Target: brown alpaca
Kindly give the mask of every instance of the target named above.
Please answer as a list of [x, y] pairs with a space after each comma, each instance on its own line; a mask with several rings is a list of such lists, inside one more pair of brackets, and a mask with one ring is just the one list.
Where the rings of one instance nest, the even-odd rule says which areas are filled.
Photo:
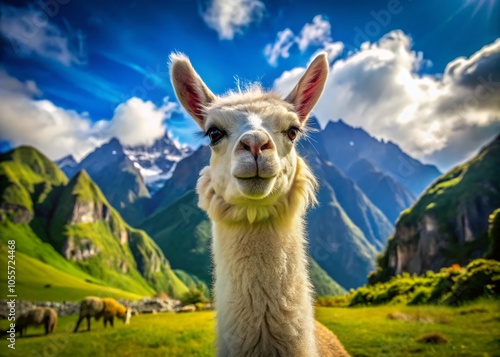
[[114, 299], [110, 298], [87, 297], [81, 302], [80, 309], [79, 318], [75, 327], [74, 332], [77, 332], [80, 324], [85, 317], [87, 320], [87, 330], [90, 331], [90, 321], [93, 316], [97, 322], [103, 316], [104, 327], [106, 327], [108, 321], [113, 328], [114, 324], [114, 316], [124, 321], [125, 325], [129, 323], [131, 315], [131, 309], [124, 306]]
[[57, 313], [54, 309], [46, 307], [37, 307], [23, 313], [17, 318], [16, 323], [16, 328], [19, 333], [21, 338], [23, 335], [23, 331], [26, 332], [28, 326], [33, 325], [45, 325], [45, 335], [53, 332], [57, 323], [58, 317]]
[[329, 71], [325, 53], [316, 57], [291, 93], [284, 99], [273, 93], [266, 93], [258, 86], [221, 97], [215, 96], [204, 83], [184, 55], [174, 53], [171, 57], [171, 77], [178, 99], [210, 140], [212, 152], [210, 164], [201, 171], [197, 186], [200, 207], [207, 212], [212, 222], [213, 243], [212, 249], [215, 266], [215, 304], [217, 315], [218, 356], [222, 357], [265, 356], [307, 357], [348, 355], [333, 333], [315, 321], [311, 285], [308, 272], [304, 216], [308, 207], [316, 202], [317, 182], [306, 163], [296, 152], [296, 143], [306, 130], [306, 122], [310, 112], [321, 95]]

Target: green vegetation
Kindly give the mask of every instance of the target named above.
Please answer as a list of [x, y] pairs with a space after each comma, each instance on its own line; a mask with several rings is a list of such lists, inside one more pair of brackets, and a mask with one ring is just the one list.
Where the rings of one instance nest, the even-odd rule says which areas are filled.
[[[35, 301], [59, 301], [70, 300], [77, 301], [88, 295], [129, 299], [134, 300], [140, 299], [142, 296], [134, 293], [110, 287], [100, 281], [90, 277], [84, 279], [55, 268], [49, 265], [20, 252], [16, 252], [16, 293], [19, 299]], [[4, 246], [0, 246], [0, 264], [3, 268], [7, 266], [7, 253]], [[6, 269], [2, 269], [1, 280], [3, 284], [6, 280]]]
[[[454, 264], [467, 265], [471, 259], [479, 257], [490, 251], [489, 258], [494, 258], [499, 251], [500, 229], [494, 230], [495, 225], [500, 227], [500, 223], [494, 225], [494, 213], [490, 220], [490, 239], [488, 239], [488, 215], [500, 206], [500, 135], [486, 146], [473, 158], [467, 162], [454, 168], [439, 178], [422, 194], [414, 205], [402, 212], [398, 219], [395, 237], [389, 239], [386, 249], [377, 260], [378, 266], [374, 272], [370, 274], [369, 279], [370, 283], [387, 281], [394, 273], [394, 268], [389, 267], [389, 257], [396, 255], [397, 244], [418, 246], [424, 218], [426, 216], [438, 222], [439, 235], [436, 244], [439, 248], [439, 258], [449, 265]], [[402, 235], [407, 235], [412, 232], [413, 236], [403, 238], [404, 242], [396, 243]], [[469, 238], [473, 233], [473, 239]]]
[[[352, 356], [442, 356], [471, 357], [498, 356], [500, 328], [500, 310], [498, 301], [484, 300], [458, 307], [440, 306], [387, 306], [352, 308], [317, 308], [316, 318], [334, 332]], [[165, 313], [133, 316], [129, 326], [117, 321], [114, 328], [103, 329], [102, 323], [93, 323], [91, 332], [72, 333], [76, 320], [76, 316], [60, 316], [54, 335], [44, 336], [42, 327], [28, 327], [28, 338], [16, 338], [16, 349], [9, 354], [13, 356], [25, 356], [33, 354], [56, 354], [60, 356], [109, 356], [113, 355], [126, 356], [161, 356], [180, 357], [190, 356], [207, 357], [215, 355], [214, 312], [197, 312], [186, 314]], [[431, 343], [436, 336], [443, 336], [449, 342], [443, 343]], [[0, 328], [5, 329], [9, 321], [1, 320]], [[418, 342], [423, 339], [430, 342]]]
[[177, 277], [188, 287], [189, 291], [197, 290], [201, 292], [204, 297], [209, 298], [211, 295], [211, 291], [207, 284], [198, 277], [196, 275], [190, 274], [182, 270], [176, 269], [175, 268], [174, 272]]
[[391, 278], [388, 282], [367, 285], [350, 291], [348, 295], [339, 298], [323, 299], [317, 302], [322, 306], [348, 306], [394, 304], [406, 304], [410, 305], [429, 304], [441, 304], [458, 305], [468, 301], [487, 296], [494, 297], [500, 297], [500, 262], [493, 260], [475, 259], [464, 268], [457, 265], [442, 269], [437, 273], [429, 272], [423, 276], [411, 275], [407, 273]]
[[43, 202], [53, 186], [59, 186], [67, 183], [68, 180], [59, 168], [46, 157], [33, 148], [25, 146], [22, 146], [16, 149], [0, 155], [0, 201], [10, 206], [10, 210], [0, 209], [0, 220], [4, 220], [6, 216], [15, 221], [27, 221], [33, 216], [34, 204]]
[[[108, 202], [97, 185], [92, 180], [85, 171], [78, 172], [69, 182], [60, 169], [33, 148], [22, 147], [0, 156], [0, 181], [7, 186], [0, 198], [4, 211], [0, 212], [0, 247], [10, 240], [16, 240], [16, 250], [77, 278], [92, 281], [137, 295], [150, 296], [157, 292], [164, 292], [173, 297], [182, 297], [189, 290], [171, 269], [161, 250], [145, 232], [130, 227]], [[47, 291], [41, 290], [40, 294], [44, 295]], [[58, 299], [65, 299], [64, 295]]]
[[[439, 306], [405, 306], [397, 305], [355, 308], [318, 308], [316, 318], [335, 333], [352, 356], [382, 356], [386, 357], [407, 356], [459, 356], [468, 357], [499, 356], [500, 341], [497, 339], [500, 334], [500, 302], [496, 300], [483, 300], [459, 307]], [[417, 341], [428, 335], [438, 334], [447, 339], [448, 343], [427, 343]]]
[[211, 225], [205, 213], [197, 207], [197, 196], [194, 189], [182, 197], [172, 205], [155, 213], [139, 226], [145, 230], [165, 253], [167, 258], [175, 269], [180, 269], [199, 278], [208, 285], [212, 282], [212, 264], [210, 248], [211, 240]]
[[338, 295], [342, 295], [346, 293], [345, 289], [344, 289], [329, 276], [318, 264], [313, 258], [309, 258], [309, 272], [314, 289], [315, 296], [333, 295], [334, 296]]
[[[189, 314], [164, 313], [155, 315], [140, 315], [132, 317], [130, 325], [125, 325], [120, 321], [115, 321], [114, 328], [104, 328], [101, 321], [97, 322], [93, 321], [91, 332], [87, 332], [84, 327], [80, 333], [72, 333], [77, 319], [77, 316], [66, 316], [60, 317], [54, 333], [45, 337], [43, 327], [28, 327], [28, 338], [16, 338], [16, 350], [8, 352], [10, 356], [46, 355], [69, 356], [149, 356], [192, 357], [214, 356], [214, 312], [197, 312]], [[6, 321], [2, 320], [0, 324], [3, 331]], [[7, 348], [4, 344], [3, 348]]]
[[479, 154], [472, 159], [465, 163], [456, 167], [441, 177], [432, 184], [412, 207], [402, 212], [397, 223], [404, 224], [418, 221], [426, 214], [431, 214], [437, 217], [445, 229], [447, 224], [456, 215], [456, 210], [460, 203], [465, 204], [470, 203], [480, 195], [487, 195], [491, 201], [500, 201], [500, 182], [498, 179], [500, 164], [500, 139], [497, 139], [489, 145], [481, 150]]
[[495, 259], [500, 261], [500, 208], [492, 213], [489, 218], [489, 228], [488, 233], [490, 244], [489, 250], [485, 257], [489, 259]]

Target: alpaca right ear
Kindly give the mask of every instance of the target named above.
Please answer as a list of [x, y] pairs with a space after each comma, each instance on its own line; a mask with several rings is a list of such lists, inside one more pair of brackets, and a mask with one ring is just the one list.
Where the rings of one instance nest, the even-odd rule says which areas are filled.
[[316, 56], [298, 83], [285, 99], [287, 101], [293, 104], [301, 122], [305, 122], [308, 118], [309, 114], [319, 99], [325, 86], [326, 80], [328, 75], [329, 67], [326, 53], [324, 52]]
[[193, 68], [188, 58], [184, 54], [178, 53], [172, 53], [170, 56], [170, 66], [171, 80], [175, 90], [178, 99], [183, 106], [195, 120], [202, 129], [204, 129], [205, 116], [204, 109], [207, 106], [215, 99], [215, 95], [208, 88]]

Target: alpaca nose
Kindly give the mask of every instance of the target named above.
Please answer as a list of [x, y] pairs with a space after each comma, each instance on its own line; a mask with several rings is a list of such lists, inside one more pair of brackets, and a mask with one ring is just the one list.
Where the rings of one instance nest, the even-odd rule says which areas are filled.
[[250, 133], [245, 134], [240, 138], [240, 142], [239, 149], [251, 152], [255, 158], [262, 154], [262, 151], [272, 149], [273, 147], [272, 142], [269, 137], [266, 133], [258, 132]]

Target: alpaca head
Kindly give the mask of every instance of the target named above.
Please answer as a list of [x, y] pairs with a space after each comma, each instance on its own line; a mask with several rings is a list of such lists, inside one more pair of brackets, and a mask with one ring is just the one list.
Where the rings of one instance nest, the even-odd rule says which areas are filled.
[[[217, 97], [208, 88], [192, 67], [187, 57], [181, 54], [172, 54], [171, 59], [171, 77], [179, 101], [195, 120], [209, 139], [212, 152], [210, 166], [202, 171], [200, 181], [206, 180], [204, 190], [211, 191], [210, 200], [214, 197], [225, 204], [245, 209], [250, 223], [258, 218], [259, 213], [274, 205], [290, 191], [297, 173], [298, 161], [295, 146], [305, 129], [305, 123], [312, 109], [322, 93], [328, 72], [328, 65], [325, 54], [320, 54], [315, 58], [290, 94], [284, 100], [274, 93], [266, 93], [258, 86], [254, 86], [245, 91], [231, 92], [225, 96]], [[210, 212], [208, 207], [211, 202], [203, 202], [204, 198], [200, 196], [200, 206]]]

